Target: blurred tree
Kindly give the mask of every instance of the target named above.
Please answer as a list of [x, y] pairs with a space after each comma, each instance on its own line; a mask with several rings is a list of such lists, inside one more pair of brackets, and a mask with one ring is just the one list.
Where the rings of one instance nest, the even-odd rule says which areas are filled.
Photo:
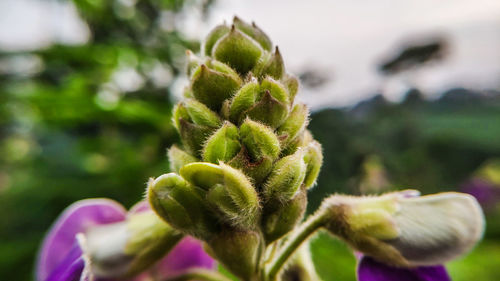
[[150, 0], [125, 1], [73, 0], [81, 18], [89, 28], [91, 37], [86, 44], [74, 46], [57, 44], [44, 49], [25, 52], [0, 52], [0, 242], [0, 274], [3, 280], [31, 280], [34, 257], [44, 232], [59, 213], [73, 201], [87, 197], [110, 197], [130, 206], [142, 195], [148, 176], [164, 173], [168, 167], [164, 149], [178, 138], [171, 124], [171, 103], [169, 99], [171, 85], [183, 68], [185, 49], [199, 50], [199, 43], [187, 39], [178, 30], [178, 23], [185, 15], [187, 9], [200, 9], [205, 12], [212, 1]]

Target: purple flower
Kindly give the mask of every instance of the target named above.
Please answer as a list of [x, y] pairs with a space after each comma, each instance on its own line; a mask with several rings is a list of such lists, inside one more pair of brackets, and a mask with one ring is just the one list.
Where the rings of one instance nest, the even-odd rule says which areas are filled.
[[461, 187], [461, 191], [470, 194], [476, 198], [483, 208], [489, 210], [493, 209], [500, 200], [500, 188], [493, 183], [487, 180], [479, 178], [473, 178], [465, 183]]
[[359, 262], [357, 271], [358, 281], [432, 281], [452, 281], [446, 271], [445, 267], [441, 265], [431, 266], [423, 266], [412, 268], [403, 268], [393, 267], [376, 261], [372, 258], [364, 255]]
[[[125, 221], [128, 215], [149, 211], [149, 205], [145, 202], [141, 202], [135, 205], [128, 214], [124, 208], [117, 202], [107, 199], [89, 199], [76, 202], [63, 211], [44, 239], [38, 258], [36, 268], [36, 281], [57, 281], [92, 280], [88, 263], [77, 238], [77, 234], [86, 232], [96, 226], [117, 223]], [[138, 281], [150, 277], [162, 279], [180, 273], [189, 267], [200, 267], [212, 269], [216, 263], [203, 250], [200, 242], [192, 237], [185, 237], [160, 261], [147, 272], [136, 277], [132, 281]]]

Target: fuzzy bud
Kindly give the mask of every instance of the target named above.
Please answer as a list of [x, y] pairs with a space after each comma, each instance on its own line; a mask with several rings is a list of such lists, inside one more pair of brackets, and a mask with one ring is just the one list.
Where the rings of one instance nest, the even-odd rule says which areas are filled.
[[306, 174], [303, 184], [307, 190], [308, 189], [314, 186], [317, 178], [319, 174], [323, 161], [323, 157], [321, 144], [316, 141], [311, 141], [304, 149], [304, 161], [307, 165]]
[[213, 47], [219, 39], [230, 32], [231, 28], [225, 24], [221, 24], [223, 25], [216, 26], [207, 36], [205, 40], [204, 49], [204, 51], [205, 55], [209, 56], [213, 53], [212, 52]]
[[296, 104], [293, 108], [290, 114], [284, 123], [277, 129], [277, 133], [282, 141], [284, 147], [286, 146], [300, 135], [307, 126], [308, 120], [309, 112], [306, 106], [302, 104]]
[[249, 24], [245, 22], [239, 18], [235, 16], [233, 19], [233, 23], [235, 27], [242, 31], [244, 33], [252, 38], [259, 43], [261, 47], [265, 50], [270, 51], [272, 50], [272, 42], [268, 36], [258, 27], [255, 23]]
[[294, 155], [287, 156], [281, 159], [275, 164], [271, 173], [264, 186], [264, 194], [267, 200], [276, 199], [282, 202], [285, 202], [293, 198], [297, 193], [305, 177], [307, 167], [303, 159], [303, 152], [300, 150], [293, 154]]
[[234, 94], [241, 85], [242, 81], [238, 74], [228, 66], [220, 62], [209, 60], [204, 64], [202, 64], [194, 70], [191, 79], [191, 88], [195, 98], [213, 110], [219, 110], [223, 102]]
[[252, 71], [253, 74], [260, 78], [264, 77], [269, 76], [277, 80], [281, 79], [285, 73], [285, 69], [284, 62], [278, 47], [276, 47], [274, 54], [268, 54], [262, 58]]
[[173, 171], [178, 173], [181, 167], [189, 163], [190, 163], [198, 161], [195, 157], [186, 152], [175, 145], [173, 145], [167, 152], [169, 160], [170, 169]]
[[220, 161], [228, 161], [231, 159], [240, 151], [241, 147], [239, 140], [238, 128], [230, 122], [226, 121], [221, 128], [218, 129], [207, 141], [204, 147], [203, 156], [203, 160], [209, 162], [213, 163], [217, 163]]
[[253, 79], [238, 91], [233, 98], [229, 110], [229, 116], [235, 123], [241, 123], [245, 118], [249, 117], [255, 121], [259, 121], [273, 128], [276, 128], [282, 124], [288, 116], [290, 100], [287, 92], [283, 85], [269, 77], [262, 81], [260, 85], [258, 83], [256, 79]]
[[367, 255], [387, 264], [399, 266], [418, 266], [443, 264], [471, 250], [481, 237], [484, 230], [484, 220], [480, 206], [472, 196], [460, 193], [443, 193], [419, 197], [417, 191], [403, 191], [376, 197], [360, 197], [339, 196], [335, 195], [325, 200], [322, 207], [326, 215], [326, 227], [334, 234], [338, 235], [353, 247]]
[[221, 122], [218, 116], [204, 105], [195, 100], [189, 99], [184, 102], [177, 105], [174, 109], [173, 118], [175, 127], [177, 128], [181, 136], [184, 146], [194, 155], [198, 156], [202, 148], [202, 145], [214, 130], [215, 131]]
[[279, 155], [280, 151], [280, 144], [278, 139], [273, 130], [266, 126], [257, 122], [253, 121], [247, 118], [244, 123], [241, 125], [240, 132], [242, 144], [246, 147], [250, 156], [255, 160], [263, 159], [261, 157], [268, 157], [272, 160], [277, 159]]
[[[213, 204], [220, 209], [224, 215], [224, 219], [228, 220], [229, 223], [235, 226], [247, 229], [254, 227], [260, 215], [260, 204], [257, 192], [252, 184], [244, 174], [240, 171], [220, 162], [220, 166], [223, 172], [223, 182], [222, 182], [214, 187], [216, 194], [212, 194], [212, 189], [209, 193], [211, 195], [211, 203]], [[234, 206], [232, 209], [222, 207], [227, 205]], [[220, 197], [221, 202], [217, 201]]]
[[226, 63], [237, 71], [239, 74], [244, 75], [250, 71], [257, 63], [263, 53], [262, 47], [253, 39], [239, 30], [233, 25], [229, 33], [228, 33], [219, 39], [213, 48], [212, 52], [212, 56], [219, 61]]
[[178, 175], [173, 173], [169, 173], [161, 176], [155, 179], [151, 179], [148, 184], [147, 196], [151, 206], [158, 215], [174, 227], [197, 237], [206, 237], [215, 231], [215, 221], [210, 217], [210, 213], [202, 198], [203, 191], [196, 187], [191, 185]]
[[262, 227], [266, 242], [268, 244], [282, 237], [289, 232], [302, 220], [307, 204], [307, 194], [305, 189], [298, 192], [299, 193], [290, 200], [286, 202], [281, 202], [277, 201], [271, 202], [267, 202], [263, 210]]

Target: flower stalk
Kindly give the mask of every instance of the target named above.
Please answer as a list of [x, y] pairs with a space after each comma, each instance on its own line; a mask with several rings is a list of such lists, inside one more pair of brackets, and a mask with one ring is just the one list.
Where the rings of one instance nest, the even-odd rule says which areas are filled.
[[[307, 205], [307, 193], [315, 184], [323, 162], [322, 148], [307, 129], [309, 112], [306, 106], [295, 100], [299, 87], [297, 78], [287, 73], [282, 55], [263, 31], [253, 23], [249, 24], [235, 17], [231, 25], [223, 24], [216, 27], [208, 35], [203, 46], [203, 57], [198, 57], [188, 51], [188, 74], [190, 82], [184, 93], [184, 98], [174, 107], [173, 122], [181, 138], [182, 146], [172, 146], [168, 151], [171, 172], [149, 180], [146, 194], [148, 205], [154, 212], [124, 216], [122, 208], [105, 208], [118, 214], [98, 225], [83, 229], [87, 219], [75, 218], [81, 227], [71, 232], [65, 247], [72, 244], [75, 235], [83, 236], [87, 243], [84, 249], [77, 249], [75, 258], [68, 249], [69, 260], [80, 267], [65, 268], [66, 260], [56, 250], [44, 249], [43, 257], [55, 257], [60, 266], [54, 267], [42, 259], [40, 268], [44, 269], [38, 281], [53, 280], [70, 281], [66, 278], [47, 279], [49, 272], [79, 274], [91, 270], [89, 276], [120, 278], [147, 272], [159, 260], [184, 236], [202, 241], [206, 252], [241, 281], [310, 281], [319, 279], [313, 267], [307, 242], [319, 229], [324, 229], [364, 255], [359, 264], [359, 281], [386, 280], [410, 280], [416, 273], [432, 277], [431, 281], [447, 281], [447, 275], [442, 264], [469, 252], [481, 238], [484, 228], [484, 220], [481, 209], [473, 197], [458, 193], [445, 193], [420, 197], [418, 192], [412, 190], [369, 197], [334, 195], [326, 198], [318, 210], [302, 222]], [[183, 280], [228, 281], [226, 277], [212, 270], [184, 266], [189, 270], [174, 274], [164, 275], [153, 280], [178, 281]], [[383, 279], [372, 279], [369, 272], [380, 271]], [[83, 270], [82, 256], [91, 260]], [[48, 244], [58, 244], [50, 238]]]

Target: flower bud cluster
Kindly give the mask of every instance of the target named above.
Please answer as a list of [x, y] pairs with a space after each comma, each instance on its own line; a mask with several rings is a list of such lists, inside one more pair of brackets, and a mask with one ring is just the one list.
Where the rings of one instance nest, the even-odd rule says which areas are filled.
[[202, 58], [188, 52], [187, 72], [190, 78], [190, 84], [185, 90], [183, 99], [174, 107], [173, 122], [181, 137], [182, 147], [172, 146], [168, 152], [172, 172], [150, 180], [148, 187], [148, 200], [157, 214], [175, 228], [206, 241], [215, 256], [237, 275], [245, 279], [254, 274], [265, 246], [282, 237], [293, 229], [302, 218], [307, 204], [306, 192], [314, 185], [322, 163], [322, 153], [320, 144], [314, 140], [307, 129], [309, 111], [305, 105], [295, 102], [299, 80], [286, 72], [280, 51], [259, 27], [236, 18], [231, 25], [223, 24], [214, 28], [205, 39]]

